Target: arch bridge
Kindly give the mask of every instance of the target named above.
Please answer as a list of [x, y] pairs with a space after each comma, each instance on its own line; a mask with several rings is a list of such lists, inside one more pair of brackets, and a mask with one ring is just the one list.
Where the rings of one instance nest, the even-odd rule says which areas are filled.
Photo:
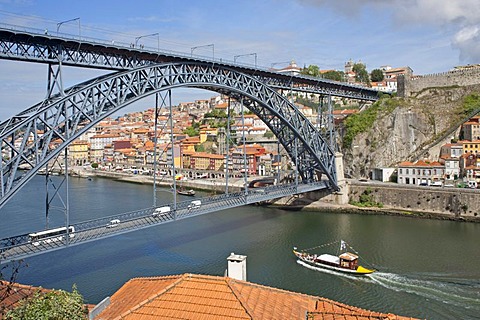
[[[201, 207], [192, 208], [190, 203], [171, 203], [168, 215], [154, 215], [154, 207], [132, 213], [120, 214], [115, 218], [123, 222], [121, 228], [106, 230], [104, 218], [79, 224], [72, 231], [68, 222], [68, 212], [64, 231], [67, 235], [59, 241], [37, 241], [35, 246], [27, 234], [6, 238], [0, 241], [0, 261], [7, 261], [146, 227], [204, 213], [308, 191], [322, 189], [338, 190], [334, 147], [300, 111], [282, 94], [284, 90], [296, 90], [324, 95], [335, 95], [369, 101], [376, 100], [376, 92], [363, 88], [323, 80], [280, 74], [266, 70], [145, 50], [109, 45], [78, 39], [54, 37], [25, 31], [0, 29], [0, 59], [45, 63], [49, 64], [49, 81], [47, 98], [0, 124], [2, 159], [0, 166], [0, 208], [44, 167], [84, 133], [102, 120], [130, 104], [151, 95], [163, 93], [165, 106], [172, 89], [182, 87], [197, 88], [217, 92], [233, 98], [255, 114], [269, 127], [294, 163], [298, 179], [294, 185], [279, 185], [266, 188], [260, 192], [249, 190], [235, 194], [227, 194], [206, 199]], [[67, 65], [114, 70], [114, 72], [64, 89], [61, 80], [61, 65]]]

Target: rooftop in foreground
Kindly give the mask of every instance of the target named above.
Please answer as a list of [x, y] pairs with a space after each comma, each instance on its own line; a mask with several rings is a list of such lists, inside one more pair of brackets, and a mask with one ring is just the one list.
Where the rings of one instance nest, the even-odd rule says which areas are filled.
[[383, 319], [396, 320], [413, 318], [371, 311], [351, 306], [320, 297], [297, 293], [255, 284], [249, 282], [226, 277], [187, 274], [179, 275], [131, 279], [125, 284], [111, 297], [109, 305], [94, 319], [139, 319], [143, 320], [164, 319], [202, 319], [209, 320], [232, 319], [308, 319], [312, 320], [325, 319], [343, 319], [356, 320]]

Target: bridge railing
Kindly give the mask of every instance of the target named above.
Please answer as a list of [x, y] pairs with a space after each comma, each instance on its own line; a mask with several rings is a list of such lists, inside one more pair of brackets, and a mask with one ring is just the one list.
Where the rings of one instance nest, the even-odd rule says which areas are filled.
[[[242, 191], [233, 193], [216, 195], [179, 202], [175, 205], [171, 203], [161, 205], [171, 207], [167, 212], [155, 212], [156, 207], [151, 207], [78, 223], [71, 226], [73, 231], [67, 238], [66, 227], [62, 234], [49, 235], [36, 240], [31, 238], [29, 233], [0, 240], [0, 263], [39, 254], [45, 252], [60, 249], [64, 247], [92, 241], [148, 227], [212, 212], [283, 197], [301, 192], [310, 191], [328, 187], [325, 180], [308, 184], [294, 185], [280, 185], [249, 189], [248, 192]], [[193, 205], [193, 200], [198, 205]]]
[[43, 29], [0, 23], [0, 28], [16, 32], [23, 32], [43, 36], [65, 40], [72, 40], [80, 42], [88, 42], [92, 44], [102, 45], [138, 51], [147, 51], [156, 54], [163, 54], [171, 56], [190, 59], [195, 58], [204, 61], [216, 62], [239, 66], [252, 67], [266, 71], [271, 71], [271, 69], [264, 67], [246, 63], [239, 63], [229, 59], [210, 57], [210, 56], [195, 54], [189, 54], [185, 52], [172, 50], [156, 47], [142, 45], [141, 48], [138, 44], [135, 46], [134, 42], [127, 42], [115, 40], [109, 40], [86, 36], [59, 32], [53, 32]]
[[[80, 35], [48, 31], [47, 34], [45, 29], [34, 28], [2, 23], [0, 23], [0, 28], [12, 31], [16, 31], [29, 33], [41, 36], [47, 36], [53, 38], [57, 38], [61, 40], [72, 40], [80, 42], [88, 42], [92, 44], [97, 44], [112, 47], [116, 47], [130, 50], [148, 52], [155, 54], [160, 54], [187, 59], [193, 59], [241, 67], [262, 71], [275, 73], [275, 70], [270, 67], [263, 66], [255, 64], [241, 63], [234, 60], [207, 56], [165, 49], [160, 47], [144, 46], [140, 47], [133, 42], [127, 43], [127, 42], [112, 40], [108, 40]], [[336, 85], [340, 84], [346, 88], [372, 90], [371, 88], [364, 88], [357, 85], [353, 85], [345, 82], [340, 82], [328, 79], [310, 76], [309, 75], [297, 74], [293, 78], [320, 82], [322, 83]]]

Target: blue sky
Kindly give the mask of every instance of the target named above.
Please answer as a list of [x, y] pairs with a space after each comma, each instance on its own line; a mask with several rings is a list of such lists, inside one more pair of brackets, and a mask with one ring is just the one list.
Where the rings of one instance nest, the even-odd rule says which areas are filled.
[[[343, 70], [345, 61], [351, 60], [365, 62], [369, 71], [384, 65], [395, 67], [410, 66], [416, 74], [444, 72], [458, 65], [480, 62], [480, 5], [478, 0], [270, 0], [217, 1], [211, 0], [109, 1], [0, 0], [0, 22], [56, 32], [57, 23], [76, 18], [80, 19], [62, 24], [59, 32], [85, 36], [126, 43], [134, 42], [136, 37], [156, 33], [160, 36], [144, 37], [138, 41], [146, 46], [189, 53], [192, 47], [214, 44], [214, 50], [210, 47], [195, 48], [195, 54], [231, 60], [237, 55], [245, 55], [236, 59], [240, 62], [253, 64], [255, 52], [258, 65], [268, 67], [278, 62], [277, 67], [285, 66], [287, 61], [295, 60], [299, 66], [317, 65], [322, 69]], [[44, 98], [46, 89], [46, 65], [0, 61], [0, 120], [10, 117]], [[71, 68], [64, 70], [64, 81], [67, 86], [100, 75], [99, 71]], [[180, 90], [173, 93], [174, 102], [189, 101], [215, 95], [209, 92]], [[145, 107], [151, 107], [151, 101], [146, 100]]]

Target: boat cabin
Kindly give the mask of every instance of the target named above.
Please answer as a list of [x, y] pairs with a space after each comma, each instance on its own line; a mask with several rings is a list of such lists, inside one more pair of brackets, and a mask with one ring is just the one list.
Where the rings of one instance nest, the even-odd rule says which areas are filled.
[[340, 260], [340, 267], [349, 269], [356, 270], [358, 266], [358, 256], [349, 252], [345, 252], [339, 256]]

